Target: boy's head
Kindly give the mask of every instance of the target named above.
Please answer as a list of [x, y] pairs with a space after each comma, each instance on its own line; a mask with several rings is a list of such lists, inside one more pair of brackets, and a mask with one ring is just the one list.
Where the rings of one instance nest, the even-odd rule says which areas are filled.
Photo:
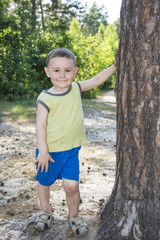
[[75, 65], [75, 57], [73, 53], [67, 49], [65, 48], [57, 48], [57, 49], [50, 51], [46, 59], [47, 67], [44, 68], [46, 74], [48, 78], [50, 78], [52, 83], [54, 86], [54, 90], [58, 90], [58, 89], [63, 91], [67, 89], [71, 84], [75, 77], [78, 70], [78, 69]]
[[58, 48], [51, 50], [47, 56], [46, 61], [47, 67], [51, 59], [55, 58], [56, 57], [65, 57], [69, 59], [72, 59], [75, 67], [76, 63], [75, 56], [73, 53], [74, 52], [72, 52], [66, 48]]

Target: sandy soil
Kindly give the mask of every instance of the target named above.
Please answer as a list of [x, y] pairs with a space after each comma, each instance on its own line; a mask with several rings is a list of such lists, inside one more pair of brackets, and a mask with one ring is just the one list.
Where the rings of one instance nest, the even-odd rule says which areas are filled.
[[[44, 233], [37, 232], [33, 226], [33, 221], [39, 210], [39, 204], [37, 199], [36, 184], [33, 177], [36, 173], [34, 162], [34, 152], [36, 147], [35, 128], [35, 123], [26, 121], [14, 122], [9, 121], [5, 122], [2, 121], [0, 127], [1, 140], [0, 147], [1, 152], [0, 157], [0, 240], [47, 240], [51, 239], [58, 240], [64, 240], [71, 239], [66, 236], [67, 226], [67, 209], [64, 192], [63, 192], [60, 179], [51, 188], [51, 203], [54, 219], [52, 223], [51, 228]], [[109, 197], [113, 187], [115, 172], [116, 133], [116, 111], [112, 108], [116, 106], [113, 90], [99, 97], [96, 101], [101, 106], [109, 106], [108, 110], [104, 110], [87, 107], [84, 108], [85, 124], [88, 142], [86, 146], [81, 148], [80, 155], [80, 188], [81, 196], [80, 213], [86, 220], [89, 226], [89, 232], [87, 236], [80, 238], [86, 240], [93, 240], [97, 227], [100, 208], [102, 208]], [[76, 239], [74, 236], [72, 239]]]

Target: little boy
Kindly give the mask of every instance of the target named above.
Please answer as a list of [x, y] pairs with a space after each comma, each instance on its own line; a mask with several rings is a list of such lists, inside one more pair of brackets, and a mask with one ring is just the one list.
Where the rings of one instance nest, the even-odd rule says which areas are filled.
[[83, 218], [78, 215], [80, 199], [79, 184], [79, 160], [78, 156], [81, 146], [86, 144], [86, 139], [83, 116], [81, 97], [81, 92], [87, 91], [100, 85], [106, 81], [116, 70], [117, 66], [117, 60], [113, 65], [89, 80], [77, 82], [73, 81], [78, 70], [76, 66], [74, 53], [65, 48], [57, 48], [49, 53], [46, 60], [47, 65], [44, 69], [48, 78], [50, 78], [53, 85], [50, 89], [42, 91], [37, 100], [36, 130], [38, 146], [36, 153], [37, 174], [36, 178], [38, 181], [38, 195], [42, 212], [36, 219], [34, 227], [40, 230], [45, 230], [50, 226], [52, 218], [50, 203], [49, 204], [50, 191], [49, 186], [53, 184], [58, 179], [62, 179], [63, 188], [66, 194], [66, 199], [69, 211], [68, 216], [68, 220], [70, 228], [75, 235], [80, 237], [86, 234], [88, 230], [87, 225]]

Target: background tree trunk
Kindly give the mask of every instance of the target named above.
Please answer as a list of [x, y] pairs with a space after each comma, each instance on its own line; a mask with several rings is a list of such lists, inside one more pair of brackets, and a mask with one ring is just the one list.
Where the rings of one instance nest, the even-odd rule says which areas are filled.
[[31, 0], [32, 6], [32, 16], [35, 16], [36, 14], [36, 0]]
[[44, 31], [45, 29], [45, 24], [44, 15], [42, 2], [43, 1], [39, 0], [39, 3], [41, 11], [41, 15], [42, 27]]
[[125, 239], [130, 240], [134, 239], [139, 240], [156, 240], [160, 239], [160, 0], [123, 0], [121, 11], [121, 28], [119, 52], [119, 67], [117, 73], [117, 81], [116, 85], [117, 99], [117, 164], [115, 185], [110, 198], [102, 212], [101, 217], [100, 225], [97, 233], [96, 240], [118, 240]]
[[36, 24], [36, 0], [31, 0], [32, 6], [32, 22], [33, 30], [35, 30]]

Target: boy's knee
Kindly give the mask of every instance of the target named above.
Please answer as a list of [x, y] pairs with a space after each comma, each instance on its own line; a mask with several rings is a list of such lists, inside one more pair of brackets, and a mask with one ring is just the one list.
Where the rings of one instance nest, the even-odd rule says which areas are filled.
[[63, 187], [66, 193], [70, 194], [75, 192], [79, 192], [79, 186], [78, 182], [74, 181], [64, 181], [63, 183]]
[[48, 186], [41, 185], [38, 181], [38, 186], [37, 184], [38, 188], [38, 189], [46, 191], [49, 191], [50, 187]]

